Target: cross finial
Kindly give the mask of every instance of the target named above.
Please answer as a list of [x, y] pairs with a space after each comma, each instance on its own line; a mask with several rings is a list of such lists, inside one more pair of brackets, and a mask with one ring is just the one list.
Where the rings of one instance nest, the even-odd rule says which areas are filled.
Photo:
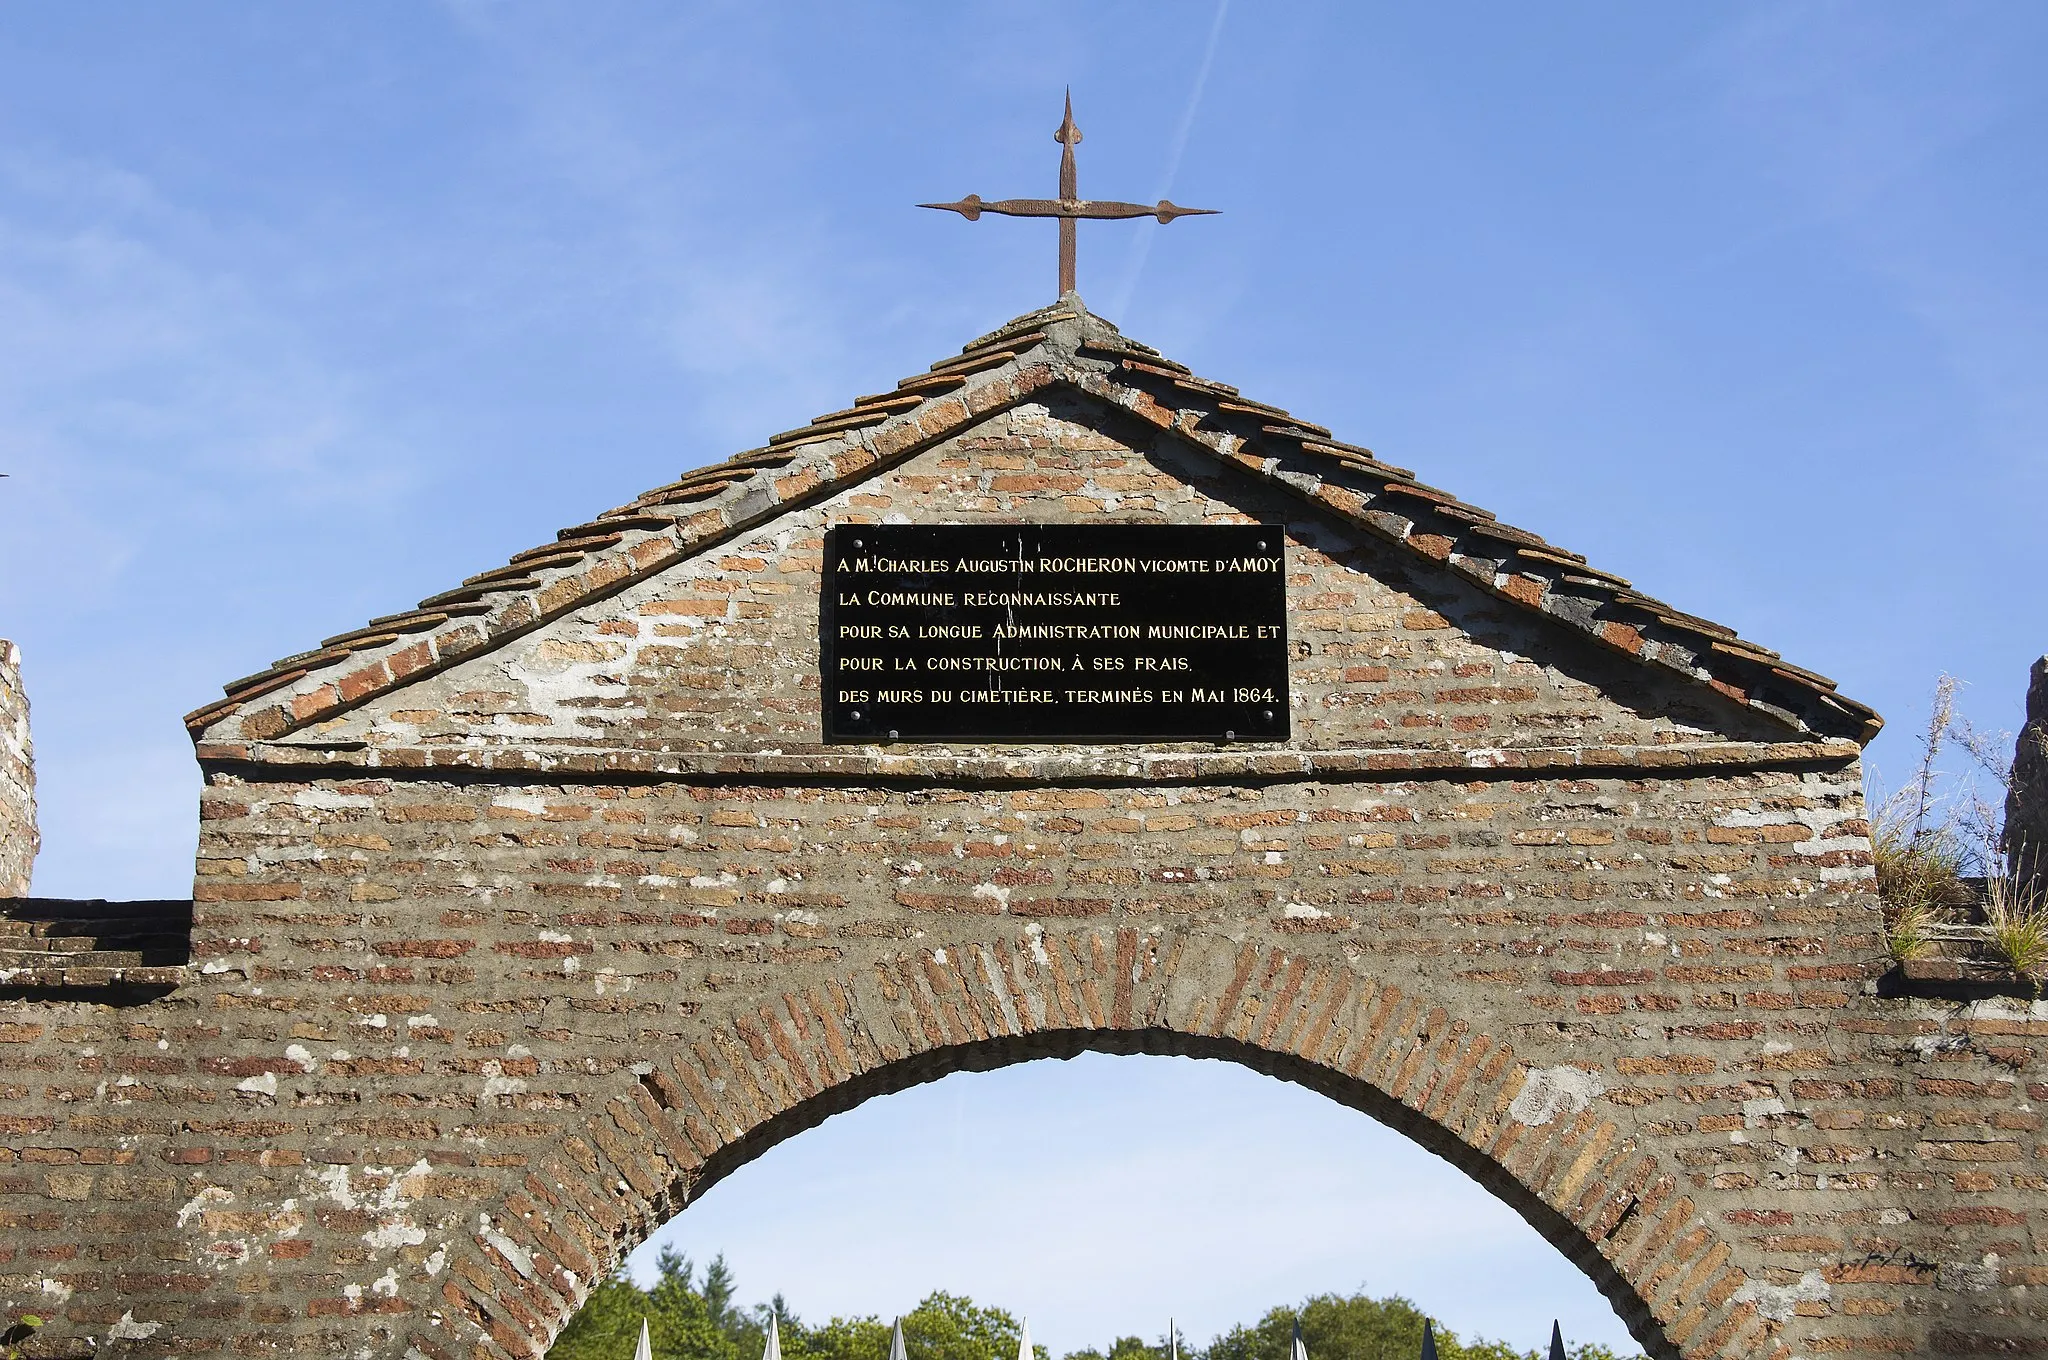
[[1056, 218], [1059, 225], [1059, 287], [1061, 296], [1076, 291], [1076, 223], [1081, 218], [1126, 219], [1150, 216], [1163, 224], [1186, 215], [1213, 215], [1216, 210], [1184, 208], [1163, 199], [1154, 206], [1115, 201], [1087, 201], [1078, 196], [1075, 148], [1084, 138], [1073, 118], [1070, 90], [1066, 98], [1063, 120], [1053, 137], [1062, 145], [1058, 198], [1054, 200], [1011, 199], [988, 202], [973, 194], [953, 203], [926, 203], [917, 206], [957, 212], [970, 221], [978, 220], [983, 211], [1017, 217]]
[[1079, 144], [1083, 139], [1083, 135], [1078, 127], [1073, 121], [1070, 86], [1066, 92], [1063, 122], [1060, 128], [1056, 130], [1054, 136], [1056, 141], [1070, 148]]

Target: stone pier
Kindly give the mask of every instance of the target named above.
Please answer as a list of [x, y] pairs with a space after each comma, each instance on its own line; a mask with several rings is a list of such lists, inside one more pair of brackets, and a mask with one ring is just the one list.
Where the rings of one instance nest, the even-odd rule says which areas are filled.
[[2017, 739], [2006, 811], [2006, 845], [2009, 867], [2014, 876], [2042, 891], [2048, 892], [2048, 655], [2032, 665], [2024, 725]]
[[27, 896], [39, 840], [35, 804], [35, 788], [28, 702], [22, 680], [19, 648], [12, 642], [0, 638], [0, 898]]

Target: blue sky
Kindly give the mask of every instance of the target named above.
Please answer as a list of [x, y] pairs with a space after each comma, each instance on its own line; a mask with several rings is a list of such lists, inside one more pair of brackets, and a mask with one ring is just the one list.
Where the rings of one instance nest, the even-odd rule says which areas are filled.
[[[514, 5], [12, 5], [0, 21], [0, 500], [0, 633], [22, 643], [35, 711], [46, 843], [35, 886], [52, 896], [182, 896], [188, 889], [197, 777], [178, 718], [234, 677], [436, 591], [633, 494], [913, 372], [1053, 292], [1050, 226], [916, 211], [916, 201], [1051, 193], [1060, 89], [1074, 87], [1084, 194], [1222, 208], [1213, 219], [1082, 226], [1080, 288], [1092, 307], [1206, 375], [1238, 384], [1839, 681], [1893, 721], [1871, 752], [1880, 774], [1904, 774], [1934, 676], [1953, 671], [1980, 726], [2014, 727], [2028, 662], [2048, 645], [2040, 521], [2048, 498], [2048, 159], [2048, 8], [2025, 4], [1384, 4]], [[907, 1303], [836, 1292], [845, 1259], [804, 1256], [806, 1200], [776, 1199], [778, 1177], [821, 1176], [835, 1146], [907, 1146], [891, 1122], [947, 1121], [957, 1088], [976, 1134], [941, 1187], [917, 1158], [902, 1165], [929, 1198], [1000, 1203], [1015, 1112], [1104, 1129], [1100, 1138], [1041, 1137], [1083, 1179], [1119, 1175], [1107, 1145], [1169, 1165], [1233, 1128], [1252, 1140], [1315, 1106], [1271, 1082], [1193, 1065], [1073, 1066], [958, 1079], [836, 1120], [713, 1194], [698, 1251], [731, 1245], [745, 1287], [783, 1288], [815, 1311]], [[1313, 1266], [1285, 1236], [1289, 1217], [1249, 1192], [1214, 1197], [1201, 1260], [1292, 1262], [1237, 1294], [1156, 1267], [1137, 1227], [1091, 1281], [1099, 1304], [1033, 1303], [1034, 1328], [1056, 1347], [1182, 1315], [1198, 1331], [1274, 1298], [1357, 1283], [1360, 1246], [1332, 1227]], [[888, 1277], [1014, 1299], [1031, 1257], [965, 1280], [899, 1200], [847, 1200]], [[1400, 1164], [1337, 1215], [1376, 1242], [1415, 1227], [1393, 1219], [1421, 1155], [1339, 1111], [1323, 1167], [1348, 1186], [1356, 1138]], [[1154, 1087], [1204, 1115], [1168, 1119], [1123, 1097]], [[1283, 1176], [1304, 1223], [1333, 1203]]]

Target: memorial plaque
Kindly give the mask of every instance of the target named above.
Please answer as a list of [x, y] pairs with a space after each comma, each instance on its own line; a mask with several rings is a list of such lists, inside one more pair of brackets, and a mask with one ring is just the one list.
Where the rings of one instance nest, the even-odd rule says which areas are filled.
[[1290, 735], [1283, 532], [1263, 525], [1097, 525], [841, 525], [827, 532], [820, 617], [824, 728], [827, 741], [1000, 741], [1004, 742], [1283, 741]]

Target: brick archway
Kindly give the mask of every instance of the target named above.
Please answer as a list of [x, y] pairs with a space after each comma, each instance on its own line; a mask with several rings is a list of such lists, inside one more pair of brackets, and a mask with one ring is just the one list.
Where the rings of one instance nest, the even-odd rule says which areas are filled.
[[[189, 719], [204, 774], [193, 901], [102, 912], [104, 929], [70, 929], [91, 904], [0, 911], [8, 935], [71, 941], [78, 967], [10, 967], [0, 984], [0, 1304], [52, 1316], [34, 1355], [319, 1353], [359, 1360], [509, 1360], [543, 1347], [596, 1276], [730, 1166], [849, 1103], [948, 1071], [1088, 1048], [1223, 1056], [1307, 1084], [1395, 1125], [1488, 1184], [1591, 1275], [1660, 1359], [2030, 1353], [2048, 1317], [2038, 1002], [1905, 996], [1888, 989], [1858, 759], [1879, 720], [1829, 682], [1234, 388], [1200, 379], [1068, 301], [1002, 329], [899, 387], [644, 495], [454, 588], [245, 677]], [[851, 745], [824, 740], [818, 638], [825, 531], [894, 516], [932, 522], [1260, 523], [1284, 534], [1292, 732], [1288, 742]]]
[[[1225, 1059], [1308, 1087], [1390, 1125], [1458, 1166], [1507, 1203], [1592, 1279], [1652, 1357], [1770, 1355], [1773, 1326], [1736, 1295], [1746, 1280], [1730, 1245], [1639, 1141], [1550, 1072], [1534, 1077], [1504, 1041], [1469, 1026], [1438, 999], [1365, 977], [1326, 950], [1244, 946], [1188, 933], [1034, 932], [1020, 939], [968, 939], [875, 961], [872, 986], [816, 985], [718, 1019], [687, 1050], [646, 1060], [564, 1144], [562, 1160], [526, 1178], [451, 1271], [441, 1298], [485, 1338], [476, 1354], [538, 1355], [573, 1314], [587, 1288], [669, 1218], [726, 1175], [781, 1142], [869, 1099], [953, 1074], [1089, 1052]], [[413, 1345], [427, 1355], [453, 1354], [440, 1328], [415, 1332]], [[1228, 978], [1216, 995], [1170, 986], [1174, 976]]]

